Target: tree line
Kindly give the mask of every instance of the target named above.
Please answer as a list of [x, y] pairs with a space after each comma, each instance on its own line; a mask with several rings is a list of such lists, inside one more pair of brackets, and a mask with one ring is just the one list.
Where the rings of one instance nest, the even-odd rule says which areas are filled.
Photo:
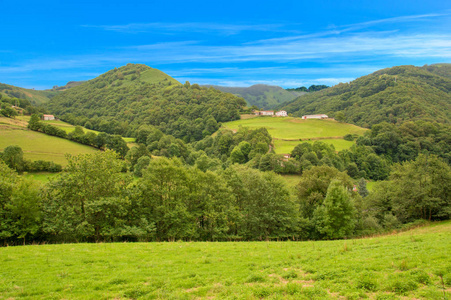
[[139, 179], [134, 178], [131, 172], [124, 172], [126, 161], [118, 159], [116, 152], [108, 151], [67, 157], [69, 163], [64, 172], [43, 186], [19, 176], [0, 160], [0, 233], [0, 239], [4, 244], [28, 242], [162, 241], [187, 240], [208, 241], [287, 239], [299, 240], [347, 238], [391, 230], [418, 220], [440, 220], [449, 219], [451, 212], [451, 170], [448, 164], [435, 155], [420, 155], [413, 161], [395, 164], [388, 180], [378, 184], [373, 192], [369, 193], [365, 186], [365, 181], [360, 181], [358, 192], [352, 189], [354, 181], [348, 174], [330, 166], [315, 166], [304, 172], [299, 183], [294, 190], [289, 188], [283, 178], [273, 172], [263, 172], [244, 165], [233, 164], [224, 169], [209, 171], [182, 163], [178, 158], [150, 158]]
[[85, 132], [81, 126], [76, 126], [72, 132], [68, 133], [62, 129], [51, 124], [46, 124], [45, 122], [41, 122], [38, 114], [32, 114], [28, 124], [29, 129], [50, 135], [71, 140], [79, 143], [101, 149], [110, 149], [115, 151], [123, 158], [127, 153], [129, 149], [126, 143], [120, 135], [113, 135], [102, 132], [98, 134], [91, 131]]

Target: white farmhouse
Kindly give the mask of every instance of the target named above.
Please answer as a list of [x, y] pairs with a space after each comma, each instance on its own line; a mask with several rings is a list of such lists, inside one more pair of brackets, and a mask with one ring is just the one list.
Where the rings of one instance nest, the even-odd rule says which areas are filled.
[[316, 115], [306, 115], [302, 116], [302, 119], [306, 120], [307, 119], [328, 119], [328, 116], [324, 114], [318, 114]]
[[288, 116], [287, 112], [282, 110], [283, 111], [279, 111], [274, 114], [278, 117], [286, 117]]
[[52, 115], [48, 115], [44, 114], [43, 116], [43, 120], [55, 120], [55, 117]]

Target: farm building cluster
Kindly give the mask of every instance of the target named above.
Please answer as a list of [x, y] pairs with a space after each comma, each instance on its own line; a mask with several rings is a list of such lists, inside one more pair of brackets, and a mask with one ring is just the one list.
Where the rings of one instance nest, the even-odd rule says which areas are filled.
[[283, 117], [287, 117], [288, 115], [286, 111], [276, 111], [278, 112], [270, 111], [254, 111], [255, 116], [256, 115], [263, 116], [272, 116]]

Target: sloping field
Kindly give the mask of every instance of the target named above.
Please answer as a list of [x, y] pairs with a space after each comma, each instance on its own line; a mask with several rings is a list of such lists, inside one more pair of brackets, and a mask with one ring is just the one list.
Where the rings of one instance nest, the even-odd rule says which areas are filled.
[[449, 299], [451, 293], [451, 223], [447, 222], [398, 234], [366, 239], [309, 242], [220, 242], [198, 243], [188, 242], [84, 244], [24, 246], [0, 248], [0, 296], [6, 298], [109, 299], [308, 299]]
[[10, 145], [17, 145], [21, 147], [24, 153], [24, 158], [31, 160], [43, 160], [55, 162], [64, 166], [68, 163], [64, 155], [67, 153], [74, 155], [85, 153], [92, 153], [98, 151], [97, 149], [70, 141], [69, 140], [47, 135], [45, 134], [28, 130], [24, 130], [19, 128], [13, 129], [10, 127], [0, 128], [0, 151]]
[[224, 123], [222, 127], [233, 130], [238, 130], [240, 126], [252, 128], [257, 128], [266, 127], [274, 139], [275, 149], [276, 153], [289, 153], [296, 145], [300, 143], [299, 139], [306, 140], [315, 140], [320, 139], [323, 141], [334, 145], [337, 151], [349, 148], [354, 143], [343, 140], [343, 137], [347, 134], [353, 134], [362, 135], [367, 129], [350, 124], [338, 122], [334, 120], [302, 120], [301, 118], [283, 117], [259, 117], [255, 118], [245, 119]]

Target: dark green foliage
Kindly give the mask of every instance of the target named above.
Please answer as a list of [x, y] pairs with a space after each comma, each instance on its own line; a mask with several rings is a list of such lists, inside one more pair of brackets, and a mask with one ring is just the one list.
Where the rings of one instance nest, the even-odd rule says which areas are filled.
[[299, 117], [306, 114], [324, 113], [336, 118], [342, 113], [344, 121], [366, 127], [385, 121], [391, 123], [402, 123], [402, 122], [422, 119], [444, 123], [449, 123], [451, 115], [451, 78], [443, 75], [449, 74], [449, 65], [441, 68], [442, 72], [431, 70], [430, 66], [420, 68], [412, 66], [400, 66], [381, 70], [366, 76], [361, 77], [349, 83], [341, 83], [333, 87], [314, 93], [302, 96], [280, 108]]
[[6, 107], [0, 110], [0, 114], [6, 117], [10, 117], [14, 118], [15, 116], [19, 116], [18, 115], [17, 111], [13, 108], [9, 107]]
[[306, 218], [312, 218], [315, 210], [322, 204], [324, 199], [326, 196], [328, 187], [333, 180], [337, 180], [347, 189], [351, 190], [353, 185], [351, 178], [344, 172], [339, 172], [336, 168], [328, 166], [315, 166], [302, 174], [301, 179], [297, 187], [297, 195], [300, 206], [301, 215]]
[[18, 172], [26, 171], [33, 172], [39, 172], [43, 171], [54, 172], [60, 172], [62, 169], [61, 165], [55, 163], [50, 161], [41, 161], [43, 160], [31, 161], [25, 160], [23, 157], [23, 151], [19, 146], [15, 145], [11, 145], [4, 149], [3, 153], [0, 152], [0, 161], [3, 160], [10, 168], [15, 170]]
[[152, 231], [150, 224], [145, 220], [135, 215], [130, 215], [125, 219], [129, 210], [133, 209], [132, 203], [126, 198], [126, 188], [131, 181], [131, 177], [125, 174], [121, 174], [122, 162], [116, 159], [117, 154], [109, 151], [92, 154], [81, 155], [76, 157], [68, 156], [68, 165], [62, 175], [56, 180], [50, 183], [46, 191], [43, 204], [44, 218], [43, 230], [49, 238], [57, 241], [90, 240], [99, 240], [123, 238], [130, 236], [137, 236], [144, 237], [149, 235]]
[[25, 164], [23, 156], [23, 152], [21, 148], [19, 146], [15, 145], [11, 145], [11, 146], [6, 147], [0, 157], [6, 164], [9, 168], [13, 169], [19, 172], [23, 171], [25, 166], [23, 165]]
[[327, 193], [322, 205], [316, 208], [313, 215], [313, 220], [316, 230], [323, 236], [329, 239], [338, 239], [346, 237], [352, 234], [355, 224], [355, 209], [351, 200], [349, 193], [339, 180], [333, 180], [330, 184], [327, 190]]
[[25, 243], [27, 239], [32, 239], [40, 228], [40, 215], [41, 217], [39, 190], [31, 181], [19, 178], [15, 172], [9, 168], [4, 162], [0, 160], [0, 240], [13, 242], [20, 239]]
[[[75, 125], [84, 125], [88, 120], [94, 130], [127, 136], [137, 136], [141, 125], [151, 125], [156, 126], [165, 133], [188, 142], [199, 140], [219, 129], [217, 123], [239, 119], [239, 109], [246, 104], [243, 99], [211, 88], [203, 88], [196, 85], [188, 85], [172, 84], [170, 77], [162, 73], [160, 80], [150, 82], [144, 78], [144, 74], [152, 69], [144, 65], [129, 65], [112, 70], [94, 79], [72, 88], [52, 98], [48, 106], [49, 110], [63, 120]], [[133, 74], [138, 76], [135, 80], [131, 80]]]
[[333, 146], [320, 141], [315, 141], [313, 144], [306, 142], [301, 143], [295, 147], [291, 153], [291, 157], [299, 161], [300, 165], [300, 169], [302, 172], [307, 170], [314, 166], [318, 166], [325, 165], [329, 166], [334, 167], [342, 171], [344, 167], [342, 159], [337, 155]]
[[358, 183], [358, 188], [357, 186], [358, 192], [363, 198], [364, 198], [369, 195], [369, 192], [366, 186], [367, 184], [365, 179], [363, 178], [361, 178]]
[[417, 157], [419, 153], [431, 153], [439, 156], [449, 163], [451, 162], [451, 126], [448, 124], [442, 124], [434, 122], [416, 121], [414, 122], [404, 122], [401, 126], [397, 126], [384, 122], [373, 126], [371, 130], [366, 132], [364, 136], [357, 139], [357, 144], [362, 145], [371, 146], [376, 154], [383, 156], [393, 162], [399, 162], [413, 160]]
[[285, 90], [289, 91], [306, 92], [312, 92], [319, 91], [323, 89], [329, 88], [329, 86], [325, 85], [312, 85], [308, 88], [307, 88], [304, 86], [303, 86], [296, 88], [288, 88]]

